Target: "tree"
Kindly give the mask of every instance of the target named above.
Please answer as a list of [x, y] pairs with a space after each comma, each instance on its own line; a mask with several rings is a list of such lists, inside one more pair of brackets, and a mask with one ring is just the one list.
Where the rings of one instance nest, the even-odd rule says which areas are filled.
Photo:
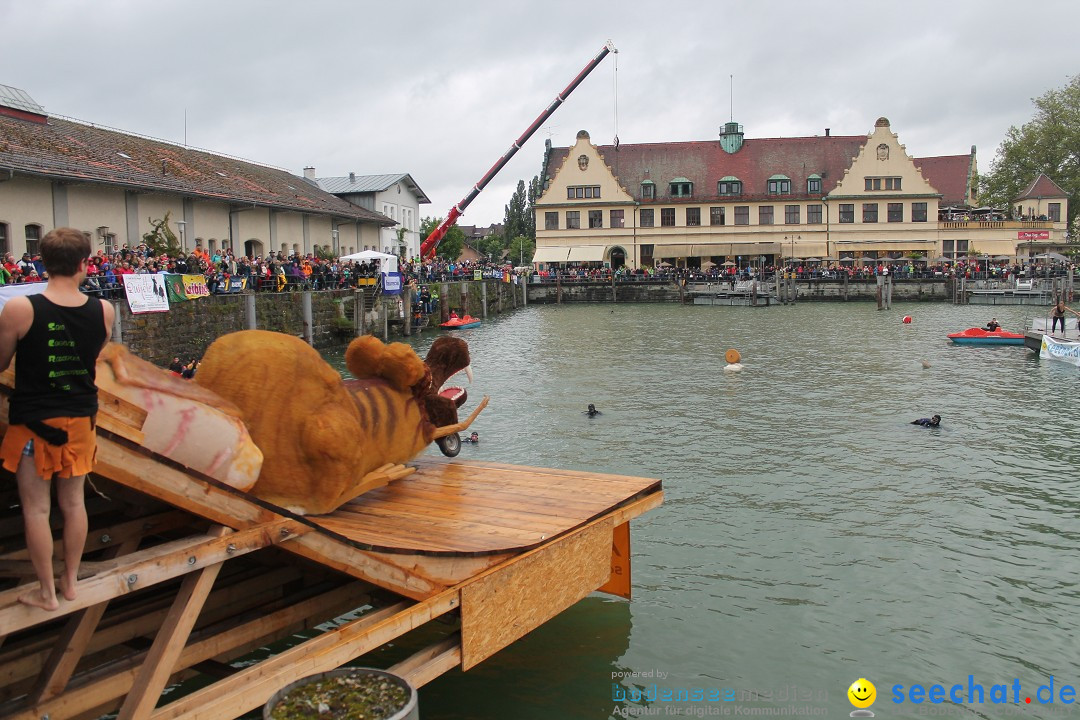
[[508, 260], [520, 266], [526, 266], [530, 264], [535, 251], [535, 241], [528, 238], [523, 235], [519, 235], [511, 240], [509, 247]]
[[538, 176], [534, 176], [530, 183], [528, 190], [527, 221], [527, 231], [524, 235], [535, 242], [536, 234], [536, 202], [542, 194], [543, 190], [542, 184]]
[[512, 197], [509, 204], [505, 206], [503, 235], [508, 246], [511, 240], [520, 235], [528, 236], [529, 223], [527, 215], [527, 195], [524, 180], [519, 180], [517, 188]]
[[[444, 260], [456, 261], [461, 254], [465, 241], [464, 233], [456, 223], [450, 227], [437, 248], [436, 255]], [[430, 233], [442, 223], [441, 218], [427, 217], [422, 220], [420, 228], [420, 237], [426, 240]]]
[[492, 259], [498, 259], [506, 246], [503, 237], [497, 234], [492, 233], [479, 240], [476, 249], [484, 255]]
[[152, 227], [151, 231], [143, 235], [143, 240], [156, 257], [165, 254], [171, 257], [177, 257], [182, 249], [178, 239], [169, 226], [170, 211], [167, 211], [161, 220], [147, 219]]
[[980, 191], [981, 201], [999, 207], [1011, 207], [1014, 200], [1040, 173], [1044, 173], [1064, 190], [1068, 197], [1068, 227], [1072, 236], [1077, 232], [1076, 220], [1080, 207], [1080, 75], [1076, 75], [1063, 89], [1052, 90], [1033, 100], [1036, 110], [1034, 117], [1020, 128], [1013, 126], [1009, 128], [987, 175], [981, 179]]

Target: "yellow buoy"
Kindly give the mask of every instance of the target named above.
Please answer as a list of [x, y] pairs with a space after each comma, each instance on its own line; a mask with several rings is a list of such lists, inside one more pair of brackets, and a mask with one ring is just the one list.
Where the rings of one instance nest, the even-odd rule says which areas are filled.
[[730, 349], [726, 352], [725, 357], [726, 361], [730, 364], [738, 363], [741, 359], [741, 355], [736, 349]]

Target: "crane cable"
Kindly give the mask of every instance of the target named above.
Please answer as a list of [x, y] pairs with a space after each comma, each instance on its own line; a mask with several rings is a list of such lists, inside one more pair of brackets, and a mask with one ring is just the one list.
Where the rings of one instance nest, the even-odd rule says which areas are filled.
[[618, 50], [614, 50], [613, 79], [613, 93], [614, 101], [613, 105], [614, 121], [614, 140], [613, 142], [615, 150], [618, 151], [620, 143], [618, 133]]

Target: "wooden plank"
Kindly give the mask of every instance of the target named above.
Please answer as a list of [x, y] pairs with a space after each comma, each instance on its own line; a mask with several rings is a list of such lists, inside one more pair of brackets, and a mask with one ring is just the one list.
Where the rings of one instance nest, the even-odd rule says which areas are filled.
[[426, 580], [434, 586], [451, 587], [477, 575], [513, 557], [517, 553], [504, 553], [480, 555], [446, 555], [440, 556], [397, 553], [371, 553], [379, 556], [381, 562], [389, 566], [398, 567], [404, 571]]
[[404, 678], [415, 688], [419, 688], [446, 672], [459, 666], [461, 662], [461, 641], [460, 632], [453, 635], [418, 652], [387, 670]]
[[604, 518], [491, 571], [462, 587], [462, 669], [467, 670], [547, 621], [604, 583], [610, 574], [610, 550], [613, 526], [609, 518]]
[[[219, 633], [214, 633], [194, 641], [185, 648], [176, 665], [176, 670], [187, 668], [258, 641], [264, 641], [290, 629], [305, 618], [330, 619], [343, 612], [343, 607], [358, 607], [367, 596], [367, 587], [360, 583], [353, 584], [267, 613], [256, 613], [254, 619]], [[55, 718], [67, 718], [79, 716], [110, 705], [114, 700], [127, 694], [147, 653], [142, 651], [131, 655], [122, 662], [112, 664], [105, 672], [94, 673], [89, 681], [47, 702], [4, 715], [14, 720], [38, 720], [45, 715]]]
[[17, 598], [26, 588], [19, 587], [0, 593], [0, 636], [48, 621], [102, 602], [203, 568], [271, 545], [285, 542], [311, 530], [288, 519], [280, 519], [244, 530], [225, 538], [209, 538], [205, 535], [186, 538], [139, 551], [113, 561], [114, 567], [78, 584], [78, 598], [73, 601], [62, 601], [60, 610], [52, 612], [18, 603]]
[[[36, 704], [59, 694], [63, 691], [75, 670], [78, 663], [85, 653], [103, 615], [108, 606], [108, 601], [104, 601], [72, 615], [54, 645], [53, 650], [46, 662], [34, 687], [29, 694], [31, 704]], [[128, 554], [136, 550], [141, 541], [141, 536], [128, 536], [122, 544], [111, 547], [109, 551], [110, 557]]]
[[505, 473], [531, 475], [541, 474], [546, 477], [557, 478], [596, 480], [603, 480], [611, 482], [627, 482], [632, 485], [644, 481], [659, 482], [648, 478], [632, 476], [555, 468], [542, 468], [478, 460], [447, 459], [433, 455], [423, 455], [410, 460], [411, 464], [416, 465], [421, 471], [438, 469], [441, 473], [458, 474], [466, 477], [474, 471], [495, 470]]
[[[192, 629], [209, 595], [223, 563], [218, 563], [186, 575], [162, 626], [156, 635], [152, 646], [117, 716], [117, 720], [141, 720], [147, 717], [155, 706], [185, 646]], [[212, 537], [223, 537], [231, 533], [230, 529], [220, 526], [216, 526], [207, 534]]]
[[[280, 585], [300, 577], [299, 573], [292, 567], [282, 567], [251, 578], [242, 579], [227, 587], [215, 591], [211, 598], [210, 607], [203, 613], [207, 622], [214, 622], [254, 607], [270, 605], [281, 597]], [[153, 597], [149, 601], [135, 604], [107, 617], [104, 624], [92, 638], [85, 652], [92, 654], [150, 634], [158, 628], [166, 615], [170, 597]], [[56, 634], [37, 635], [32, 641], [24, 640], [0, 652], [0, 702], [15, 696], [11, 691], [16, 682], [36, 675], [43, 666], [50, 649], [56, 642]]]
[[610, 563], [611, 567], [610, 575], [606, 583], [597, 589], [598, 591], [615, 595], [630, 600], [632, 591], [631, 570], [630, 539], [630, 527], [628, 521], [615, 526], [613, 532]]
[[297, 678], [335, 668], [459, 606], [459, 597], [456, 590], [451, 590], [412, 605], [402, 603], [371, 613], [289, 649], [256, 665], [177, 700], [157, 710], [151, 717], [155, 720], [208, 720], [212, 718], [234, 718], [265, 703], [275, 692]]
[[[92, 528], [88, 533], [83, 552], [84, 554], [116, 546], [134, 537], [139, 538], [149, 535], [162, 533], [191, 525], [192, 521], [191, 515], [177, 511], [167, 511], [109, 526]], [[30, 553], [24, 548], [0, 555], [0, 563], [7, 560], [28, 558]], [[57, 538], [54, 542], [54, 557], [61, 557], [62, 538]]]

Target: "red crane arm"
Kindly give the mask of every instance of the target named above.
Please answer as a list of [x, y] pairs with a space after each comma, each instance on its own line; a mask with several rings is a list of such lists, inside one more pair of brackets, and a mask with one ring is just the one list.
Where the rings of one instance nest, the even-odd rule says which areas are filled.
[[608, 53], [617, 51], [609, 39], [601, 50], [532, 123], [489, 170], [464, 198], [450, 210], [445, 220], [431, 232], [421, 245], [420, 252], [421, 260], [434, 256], [437, 247], [449, 229], [464, 212], [467, 207], [535, 132], [555, 111], [578, 85], [595, 69]]

